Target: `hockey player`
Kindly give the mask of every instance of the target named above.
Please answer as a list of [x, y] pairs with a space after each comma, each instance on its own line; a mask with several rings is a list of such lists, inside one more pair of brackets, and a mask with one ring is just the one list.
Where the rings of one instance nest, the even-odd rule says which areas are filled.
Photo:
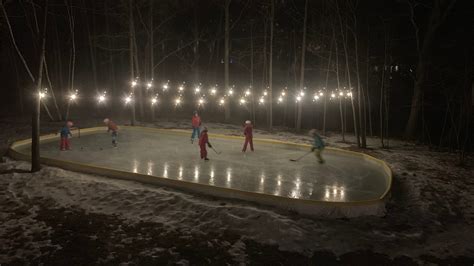
[[72, 136], [72, 134], [70, 130], [73, 125], [73, 122], [71, 121], [67, 121], [65, 125], [65, 126], [62, 127], [60, 133], [60, 150], [62, 151], [66, 150], [70, 150], [71, 146], [70, 143], [70, 139]]
[[314, 153], [320, 164], [324, 163], [324, 160], [321, 155], [325, 147], [325, 145], [323, 141], [319, 135], [317, 133], [315, 129], [313, 129], [309, 131], [309, 135], [313, 137], [314, 138], [313, 143], [311, 150]]
[[206, 161], [208, 161], [207, 154], [206, 143], [209, 148], [212, 148], [212, 146], [209, 141], [208, 136], [208, 131], [207, 127], [204, 127], [199, 139], [200, 153], [200, 157]]
[[200, 132], [201, 120], [200, 116], [199, 116], [197, 111], [194, 111], [192, 119], [192, 130], [193, 128], [191, 139], [191, 143], [195, 142], [194, 141], [194, 139], [199, 139], [200, 137]]
[[253, 127], [251, 123], [252, 122], [248, 120], [246, 121], [245, 122], [244, 128], [245, 142], [242, 151], [242, 152], [246, 152], [247, 146], [249, 144], [250, 144], [250, 148], [252, 152], [254, 151], [253, 142]]
[[111, 120], [107, 118], [105, 118], [103, 122], [107, 127], [107, 132], [112, 132], [112, 143], [113, 147], [117, 147], [118, 129], [117, 125]]

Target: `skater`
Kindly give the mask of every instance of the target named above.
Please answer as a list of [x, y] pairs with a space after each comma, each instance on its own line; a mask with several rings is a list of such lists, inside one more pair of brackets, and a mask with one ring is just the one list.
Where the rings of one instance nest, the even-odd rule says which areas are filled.
[[200, 153], [200, 157], [206, 161], [208, 161], [207, 155], [206, 144], [207, 144], [209, 148], [212, 148], [212, 146], [210, 143], [208, 139], [208, 133], [207, 135], [208, 130], [207, 127], [204, 127], [199, 139]]
[[194, 139], [199, 139], [200, 135], [200, 132], [201, 120], [200, 116], [199, 116], [197, 111], [194, 111], [192, 119], [192, 130], [193, 128], [191, 139], [191, 143], [195, 142], [194, 141]]
[[70, 144], [70, 140], [69, 140], [72, 136], [72, 134], [70, 130], [73, 125], [73, 122], [69, 121], [67, 121], [65, 126], [62, 127], [60, 133], [60, 150], [62, 151], [66, 150], [70, 150], [71, 146]]
[[112, 143], [113, 147], [117, 147], [118, 129], [117, 125], [114, 122], [107, 118], [105, 118], [103, 122], [107, 127], [107, 132], [112, 132]]
[[321, 155], [324, 149], [325, 145], [323, 141], [319, 135], [317, 134], [316, 129], [313, 129], [309, 131], [309, 135], [313, 137], [314, 138], [313, 145], [311, 149], [312, 153], [313, 151], [315, 155], [318, 160], [319, 163], [321, 164], [325, 162]]
[[253, 135], [252, 130], [253, 132], [253, 127], [250, 120], [246, 120], [248, 121], [245, 121], [244, 129], [245, 141], [242, 151], [242, 152], [246, 152], [247, 146], [249, 144], [250, 144], [250, 148], [252, 152], [254, 151], [253, 142]]

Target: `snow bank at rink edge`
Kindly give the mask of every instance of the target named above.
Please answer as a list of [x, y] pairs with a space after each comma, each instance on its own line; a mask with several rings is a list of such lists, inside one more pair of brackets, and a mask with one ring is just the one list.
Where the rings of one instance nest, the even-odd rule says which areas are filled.
[[[386, 163], [371, 156], [365, 154], [328, 147], [327, 150], [334, 153], [340, 153], [346, 156], [356, 156], [375, 164], [382, 168], [385, 175], [387, 187], [383, 194], [380, 198], [372, 200], [355, 202], [328, 202], [304, 199], [297, 199], [251, 192], [184, 181], [153, 176], [86, 164], [70, 161], [61, 160], [50, 158], [41, 158], [41, 162], [50, 166], [54, 166], [73, 171], [104, 176], [150, 184], [169, 187], [210, 196], [248, 201], [264, 205], [272, 206], [310, 216], [335, 218], [344, 217], [355, 217], [367, 215], [383, 216], [385, 213], [385, 202], [389, 195], [392, 181], [392, 174], [391, 170]], [[12, 158], [29, 161], [31, 157], [28, 154], [21, 152], [19, 148], [31, 144], [31, 139], [16, 142], [11, 145], [9, 150], [9, 154]], [[160, 129], [140, 127], [121, 126], [126, 129], [177, 134], [188, 134], [188, 131], [173, 129]], [[265, 139], [254, 139], [255, 142], [264, 142], [285, 145], [292, 145], [298, 148], [303, 148], [307, 149], [310, 145], [286, 142], [277, 140]], [[105, 127], [93, 127], [95, 128], [77, 129], [75, 134], [87, 135], [105, 131]], [[41, 136], [41, 143], [59, 140], [59, 136], [55, 134]], [[209, 135], [213, 137], [228, 139], [243, 139], [242, 137], [214, 134]]]

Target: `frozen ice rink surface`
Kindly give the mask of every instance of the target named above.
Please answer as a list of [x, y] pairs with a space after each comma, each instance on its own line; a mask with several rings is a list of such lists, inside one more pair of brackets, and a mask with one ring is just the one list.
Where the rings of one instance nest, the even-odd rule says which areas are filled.
[[210, 135], [210, 142], [221, 154], [217, 154], [208, 148], [209, 162], [201, 160], [197, 143], [191, 144], [190, 139], [191, 131], [186, 135], [172, 132], [156, 131], [147, 131], [125, 128], [120, 128], [117, 149], [111, 146], [111, 137], [104, 128], [104, 132], [72, 138], [72, 151], [59, 151], [59, 144], [55, 141], [40, 144], [43, 157], [73, 161], [160, 177], [182, 180], [221, 187], [293, 198], [335, 202], [344, 202], [374, 200], [382, 196], [388, 185], [388, 179], [381, 166], [359, 157], [325, 151], [323, 155], [327, 163], [319, 164], [312, 153], [297, 162], [290, 162], [289, 158], [296, 158], [308, 151], [294, 145], [276, 144], [254, 141], [255, 152], [242, 153], [243, 140], [215, 138]]

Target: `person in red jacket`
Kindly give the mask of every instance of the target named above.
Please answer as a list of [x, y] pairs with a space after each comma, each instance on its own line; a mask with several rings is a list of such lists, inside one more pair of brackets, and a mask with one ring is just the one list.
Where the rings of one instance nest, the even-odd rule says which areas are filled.
[[200, 153], [200, 157], [206, 161], [208, 161], [207, 154], [206, 143], [210, 149], [212, 146], [209, 141], [207, 131], [208, 133], [208, 131], [207, 127], [204, 127], [199, 139]]
[[194, 141], [194, 139], [199, 139], [200, 135], [201, 118], [199, 116], [197, 111], [194, 111], [194, 113], [192, 119], [192, 129], [193, 129], [191, 137], [191, 143], [195, 142]]
[[242, 151], [242, 152], [246, 152], [247, 146], [249, 143], [251, 151], [254, 151], [253, 142], [253, 127], [251, 123], [252, 122], [248, 120], [246, 121], [245, 122], [244, 128], [245, 142]]
[[112, 132], [112, 145], [115, 147], [117, 147], [118, 128], [114, 122], [107, 118], [105, 118], [103, 122], [107, 127], [107, 132]]

